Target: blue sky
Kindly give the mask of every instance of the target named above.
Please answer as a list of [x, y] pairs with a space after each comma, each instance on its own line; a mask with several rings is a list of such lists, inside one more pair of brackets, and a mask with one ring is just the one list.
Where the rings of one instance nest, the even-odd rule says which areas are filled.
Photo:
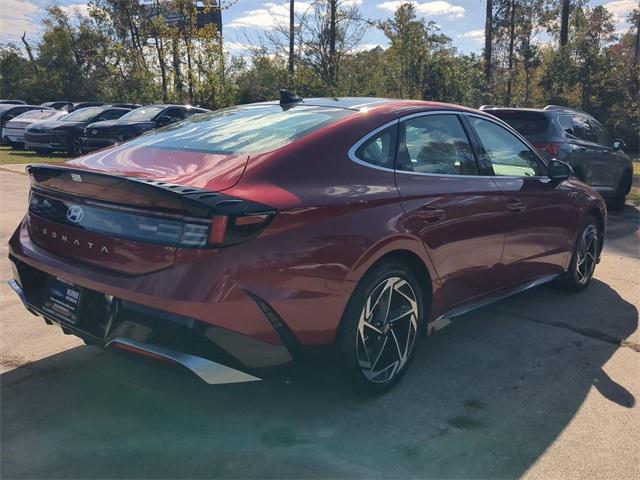
[[[483, 44], [482, 40], [485, 12], [485, 0], [418, 0], [413, 1], [419, 14], [428, 20], [432, 20], [441, 26], [442, 32], [451, 37], [456, 47], [463, 52], [480, 52]], [[241, 54], [243, 46], [247, 44], [247, 39], [254, 39], [263, 31], [272, 28], [274, 20], [288, 21], [288, 0], [274, 0], [265, 2], [260, 0], [240, 0], [231, 7], [223, 11], [223, 32], [228, 49], [233, 53]], [[71, 11], [86, 11], [86, 4], [79, 0], [0, 0], [1, 15], [0, 20], [0, 42], [13, 41], [19, 43], [22, 32], [26, 31], [29, 39], [35, 40], [38, 38], [41, 27], [41, 20], [45, 7], [55, 3]], [[346, 2], [356, 3], [364, 16], [373, 19], [381, 19], [390, 17], [401, 1], [391, 0], [342, 0]], [[613, 13], [618, 23], [618, 30], [630, 28], [623, 20], [626, 15], [637, 4], [637, 0], [591, 0], [591, 5], [603, 5]], [[364, 46], [387, 45], [384, 36], [378, 31], [371, 29], [363, 41]], [[309, 4], [298, 0], [298, 8], [303, 9]]]

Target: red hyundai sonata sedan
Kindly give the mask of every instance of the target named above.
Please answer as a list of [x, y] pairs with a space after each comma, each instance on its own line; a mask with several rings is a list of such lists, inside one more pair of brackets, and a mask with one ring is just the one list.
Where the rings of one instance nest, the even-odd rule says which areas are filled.
[[95, 345], [114, 347], [182, 364], [210, 383], [254, 380], [270, 367], [287, 364], [314, 346], [331, 346], [337, 350], [343, 368], [356, 386], [375, 393], [393, 386], [408, 369], [420, 331], [429, 334], [450, 322], [453, 317], [506, 296], [552, 280], [574, 292], [586, 288], [598, 263], [605, 233], [606, 209], [600, 196], [571, 175], [570, 167], [558, 161], [545, 162], [519, 134], [494, 116], [459, 106], [429, 102], [358, 98], [304, 100], [284, 94], [282, 101], [247, 105], [198, 116], [115, 147], [57, 165], [32, 165], [27, 168], [32, 182], [28, 211], [9, 243], [15, 278], [11, 283], [30, 311]]

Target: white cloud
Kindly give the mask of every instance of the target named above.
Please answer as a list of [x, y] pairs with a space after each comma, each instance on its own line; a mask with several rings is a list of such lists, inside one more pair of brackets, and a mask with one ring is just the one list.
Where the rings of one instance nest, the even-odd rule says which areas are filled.
[[364, 43], [366, 44], [361, 44], [355, 47], [353, 50], [354, 53], [369, 51], [379, 47], [383, 48], [387, 48], [383, 45], [378, 43]]
[[39, 22], [36, 21], [36, 15], [39, 10], [38, 6], [28, 1], [20, 0], [2, 0], [2, 8], [3, 12], [0, 18], [0, 38], [4, 41], [18, 41], [26, 30], [27, 35], [32, 34], [37, 32], [39, 28]]
[[251, 45], [246, 43], [240, 42], [229, 41], [225, 41], [224, 43], [224, 47], [226, 51], [233, 52], [249, 51], [252, 47]]
[[636, 0], [617, 0], [603, 5], [613, 16], [616, 23], [626, 23], [626, 17], [638, 4]]
[[73, 18], [79, 16], [77, 15], [88, 17], [89, 15], [89, 5], [86, 3], [78, 3], [76, 4], [71, 4], [59, 7], [69, 16]]
[[[240, 16], [235, 18], [226, 26], [229, 28], [257, 28], [267, 30], [272, 30], [277, 26], [283, 24], [288, 24], [289, 20], [289, 3], [276, 4], [274, 3], [265, 3], [263, 8], [243, 12]], [[295, 2], [295, 9], [296, 13], [304, 13], [311, 4], [307, 2]]]
[[481, 42], [484, 41], [484, 37], [485, 33], [484, 29], [476, 29], [478, 30], [473, 30], [462, 33], [457, 35], [457, 38], [461, 38], [468, 39]]
[[423, 16], [446, 16], [450, 19], [459, 18], [463, 17], [465, 13], [465, 9], [461, 6], [451, 4], [445, 1], [439, 0], [421, 3], [417, 1], [412, 1], [392, 0], [376, 4], [377, 8], [391, 12], [395, 12], [402, 4], [411, 3], [415, 8], [417, 12]]

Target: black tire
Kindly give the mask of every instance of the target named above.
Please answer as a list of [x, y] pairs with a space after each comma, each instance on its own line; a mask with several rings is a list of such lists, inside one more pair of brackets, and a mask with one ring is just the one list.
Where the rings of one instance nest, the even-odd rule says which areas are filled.
[[[586, 289], [591, 282], [600, 252], [601, 238], [602, 233], [596, 218], [589, 214], [583, 222], [573, 250], [571, 261], [568, 270], [557, 283], [566, 291], [578, 293]], [[595, 238], [592, 239], [593, 245], [589, 244], [587, 248], [593, 248], [589, 254], [582, 251], [583, 239], [587, 235], [591, 236], [586, 232], [595, 232]], [[587, 261], [592, 263], [585, 265]]]
[[625, 197], [629, 192], [631, 188], [632, 180], [632, 175], [630, 171], [626, 171], [622, 176], [619, 184], [616, 190], [615, 196], [611, 199], [609, 203], [609, 207], [613, 210], [619, 210], [623, 208], [625, 204]]
[[69, 155], [75, 156], [79, 156], [83, 153], [82, 149], [82, 145], [80, 141], [78, 140], [74, 140], [68, 150]]
[[[341, 368], [354, 388], [361, 393], [372, 395], [384, 393], [394, 386], [406, 372], [413, 358], [415, 342], [424, 319], [424, 305], [422, 288], [413, 272], [402, 263], [394, 261], [377, 264], [362, 278], [349, 301], [340, 325], [337, 341], [340, 357]], [[360, 331], [361, 316], [365, 311], [368, 301], [371, 308], [361, 336]], [[370, 364], [370, 369], [363, 366], [364, 362]], [[409, 297], [415, 298], [415, 303], [410, 301]], [[385, 361], [390, 365], [384, 369]], [[375, 368], [383, 368], [379, 372]]]

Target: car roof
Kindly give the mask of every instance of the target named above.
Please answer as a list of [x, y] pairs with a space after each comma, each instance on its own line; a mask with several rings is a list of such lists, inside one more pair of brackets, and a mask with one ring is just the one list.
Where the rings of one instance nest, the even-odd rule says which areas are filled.
[[[476, 112], [476, 110], [456, 104], [417, 100], [396, 99], [372, 97], [318, 97], [316, 98], [307, 98], [293, 104], [292, 103], [290, 109], [298, 105], [313, 106], [348, 109], [358, 111], [375, 109], [378, 113], [405, 113], [409, 114], [415, 111], [431, 110], [435, 109], [467, 111]], [[270, 101], [251, 104], [254, 105], [280, 105], [279, 101]]]

